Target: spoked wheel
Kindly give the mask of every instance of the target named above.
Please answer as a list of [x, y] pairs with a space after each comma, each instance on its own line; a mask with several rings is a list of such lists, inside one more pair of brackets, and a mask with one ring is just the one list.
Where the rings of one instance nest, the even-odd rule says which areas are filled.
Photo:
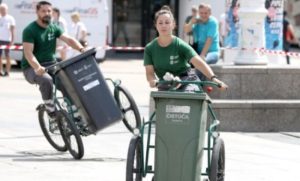
[[76, 159], [80, 159], [83, 157], [84, 153], [84, 149], [82, 140], [78, 129], [74, 122], [69, 118], [68, 114], [64, 111], [60, 111], [59, 114], [59, 124], [61, 124], [59, 128], [61, 129], [62, 136], [64, 140], [71, 155]]
[[141, 138], [139, 137], [133, 137], [130, 142], [130, 143], [127, 156], [126, 171], [126, 181], [141, 181], [142, 179], [142, 147]]
[[213, 147], [211, 165], [211, 167], [209, 175], [209, 180], [212, 181], [224, 181], [225, 173], [225, 149], [224, 142], [221, 138], [217, 138]]
[[122, 120], [126, 127], [130, 132], [131, 132], [135, 131], [133, 130], [140, 127], [141, 123], [141, 119], [139, 111], [137, 106], [133, 98], [127, 89], [121, 85], [120, 85], [116, 87], [115, 94], [115, 98], [122, 112], [124, 117], [123, 120]]
[[40, 126], [45, 137], [50, 144], [51, 145], [57, 150], [59, 151], [63, 151], [63, 152], [68, 150], [66, 145], [62, 137], [61, 132], [59, 128], [58, 120], [54, 120], [50, 119], [43, 104], [42, 104], [37, 107], [38, 113], [38, 117]]

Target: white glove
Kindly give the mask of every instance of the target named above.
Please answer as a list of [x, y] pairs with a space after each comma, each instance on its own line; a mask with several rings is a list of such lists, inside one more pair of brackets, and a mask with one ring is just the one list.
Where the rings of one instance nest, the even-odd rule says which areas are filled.
[[174, 75], [168, 72], [166, 72], [166, 73], [163, 77], [164, 80], [167, 81], [181, 81], [181, 80], [178, 76], [174, 77]]
[[175, 76], [173, 80], [178, 82], [182, 80], [177, 76], [176, 77]]
[[166, 81], [170, 81], [174, 80], [174, 78], [173, 74], [172, 74], [168, 72], [167, 71], [163, 77], [164, 80]]

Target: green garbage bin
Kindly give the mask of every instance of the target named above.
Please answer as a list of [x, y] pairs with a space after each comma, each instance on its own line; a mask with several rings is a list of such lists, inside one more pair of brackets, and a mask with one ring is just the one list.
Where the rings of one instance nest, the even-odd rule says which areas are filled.
[[201, 169], [202, 159], [207, 117], [207, 102], [209, 101], [209, 97], [204, 93], [191, 93], [179, 92], [158, 91], [154, 92], [150, 92], [155, 101], [156, 115], [156, 126], [155, 149], [155, 181], [201, 181]]

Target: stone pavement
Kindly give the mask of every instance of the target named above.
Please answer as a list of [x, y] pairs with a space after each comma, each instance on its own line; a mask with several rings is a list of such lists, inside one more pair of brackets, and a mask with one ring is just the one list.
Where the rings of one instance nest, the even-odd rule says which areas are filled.
[[[37, 181], [73, 181], [90, 180], [113, 181], [125, 181], [125, 173], [126, 157], [129, 141], [131, 136], [121, 122], [114, 125], [101, 131], [95, 136], [89, 136], [83, 139], [85, 150], [85, 154], [82, 160], [77, 161], [72, 159], [69, 153], [60, 153], [54, 150], [48, 143], [43, 136], [38, 124], [37, 115], [35, 108], [41, 101], [37, 86], [30, 85], [24, 80], [21, 72], [15, 69], [9, 78], [0, 77], [0, 173], [1, 181], [16, 181], [20, 180]], [[226, 154], [226, 181], [293, 181], [300, 180], [298, 174], [300, 159], [300, 133], [260, 133], [222, 132], [221, 137], [225, 140]], [[99, 65], [105, 77], [117, 78], [121, 79], [123, 84], [129, 89], [139, 106], [142, 116], [147, 119], [148, 115], [149, 89], [145, 80], [144, 69], [141, 60], [108, 60]], [[150, 174], [145, 180], [151, 180]]]

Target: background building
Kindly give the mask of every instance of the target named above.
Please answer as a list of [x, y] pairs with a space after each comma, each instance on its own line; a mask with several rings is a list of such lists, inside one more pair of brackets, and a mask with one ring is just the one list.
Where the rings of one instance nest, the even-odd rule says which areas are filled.
[[[212, 12], [214, 16], [218, 19], [223, 12], [225, 12], [225, 0], [160, 0], [108, 0], [108, 4], [110, 13], [110, 31], [109, 42], [116, 46], [126, 46], [126, 38], [130, 39], [129, 46], [144, 46], [151, 40], [156, 37], [156, 32], [153, 25], [153, 20], [155, 12], [160, 9], [161, 6], [166, 5], [170, 6], [174, 14], [177, 24], [176, 34], [181, 37], [183, 36], [183, 26], [185, 19], [191, 12], [191, 7], [194, 5], [198, 5], [202, 2], [208, 3], [212, 5]], [[128, 38], [123, 32], [117, 33], [117, 29], [120, 24], [120, 21], [126, 21], [126, 31]], [[118, 17], [122, 6], [127, 17], [123, 19]], [[127, 1], [125, 4], [128, 4], [125, 7], [123, 3]]]

